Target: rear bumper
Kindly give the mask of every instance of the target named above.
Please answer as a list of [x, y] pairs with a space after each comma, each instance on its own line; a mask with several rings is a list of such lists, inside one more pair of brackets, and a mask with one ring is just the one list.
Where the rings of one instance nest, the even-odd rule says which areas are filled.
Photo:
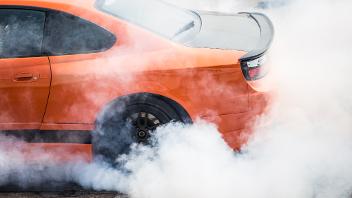
[[217, 124], [222, 135], [223, 135], [224, 139], [229, 145], [232, 149], [238, 150], [246, 143], [253, 132], [257, 126], [256, 121], [263, 115], [267, 112], [269, 105], [270, 107], [270, 102], [271, 94], [268, 92], [257, 92], [250, 94], [249, 99], [250, 106], [250, 110], [246, 112], [240, 113], [229, 114], [219, 115], [208, 117], [203, 118], [210, 122]]

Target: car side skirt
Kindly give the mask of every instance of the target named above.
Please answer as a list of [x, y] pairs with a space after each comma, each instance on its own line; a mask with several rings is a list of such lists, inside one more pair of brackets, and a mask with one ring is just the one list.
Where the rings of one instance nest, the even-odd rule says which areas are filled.
[[92, 136], [91, 131], [85, 130], [86, 131], [82, 131], [58, 130], [3, 130], [5, 131], [0, 131], [0, 136], [4, 136], [10, 138], [15, 138], [19, 140], [19, 141], [23, 141], [29, 143], [56, 143], [79, 144], [91, 144], [92, 142]]

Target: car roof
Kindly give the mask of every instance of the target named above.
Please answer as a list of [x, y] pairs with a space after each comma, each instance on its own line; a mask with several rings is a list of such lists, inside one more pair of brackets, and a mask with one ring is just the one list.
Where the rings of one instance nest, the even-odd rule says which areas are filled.
[[0, 5], [7, 5], [26, 6], [45, 7], [55, 7], [57, 6], [58, 8], [62, 6], [67, 7], [81, 7], [93, 9], [96, 1], [98, 0], [0, 0]]

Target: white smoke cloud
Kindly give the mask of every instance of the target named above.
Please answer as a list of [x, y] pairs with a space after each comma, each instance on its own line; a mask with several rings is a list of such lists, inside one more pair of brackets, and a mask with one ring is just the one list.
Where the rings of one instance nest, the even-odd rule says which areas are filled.
[[[183, 125], [173, 124], [159, 128], [155, 137], [156, 147], [136, 146], [132, 154], [121, 159], [124, 165], [119, 169], [114, 169], [104, 164], [91, 164], [81, 163], [66, 165], [62, 170], [63, 177], [50, 176], [59, 180], [74, 180], [89, 189], [121, 191], [133, 198], [162, 198], [166, 197], [173, 198], [185, 197], [200, 198], [214, 197], [225, 198], [239, 197], [244, 198], [308, 198], [312, 197], [323, 198], [339, 197], [344, 198], [350, 197], [352, 190], [352, 108], [352, 81], [350, 77], [352, 70], [349, 60], [352, 50], [352, 26], [352, 19], [349, 15], [352, 5], [348, 0], [334, 1], [330, 0], [312, 1], [296, 1], [268, 11], [264, 10], [274, 22], [276, 29], [276, 37], [270, 53], [272, 73], [276, 80], [275, 93], [276, 98], [271, 111], [257, 120], [258, 126], [249, 142], [240, 153], [234, 153], [221, 138], [216, 126], [199, 121], [192, 125]], [[14, 159], [3, 149], [0, 153], [0, 176], [24, 166], [19, 153]], [[192, 1], [192, 5], [184, 5], [206, 8], [211, 5], [217, 9], [231, 9], [243, 1]], [[30, 175], [23, 174], [21, 178], [31, 178]]]
[[352, 143], [352, 95], [350, 90], [352, 83], [349, 77], [352, 69], [348, 60], [351, 50], [351, 18], [348, 13], [352, 6], [349, 1], [332, 1], [296, 1], [287, 6], [280, 7], [266, 12], [273, 20], [277, 28], [276, 41], [270, 53], [272, 70], [277, 82], [275, 102], [271, 112], [261, 118], [258, 123], [263, 122], [267, 125], [258, 127], [250, 141], [240, 154], [233, 153], [220, 138], [217, 131], [213, 126], [201, 122], [191, 126], [169, 126], [159, 129], [159, 146], [153, 149], [143, 148], [145, 151], [131, 157], [127, 162], [126, 167], [132, 174], [123, 177], [126, 185], [123, 191], [136, 198], [153, 197], [268, 197], [317, 197], [321, 198], [336, 197], [350, 197], [352, 189]]

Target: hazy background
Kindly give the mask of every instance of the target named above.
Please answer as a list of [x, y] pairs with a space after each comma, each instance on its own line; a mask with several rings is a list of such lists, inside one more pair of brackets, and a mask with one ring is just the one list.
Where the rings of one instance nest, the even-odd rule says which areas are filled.
[[[349, 60], [352, 50], [352, 18], [349, 13], [352, 8], [352, 2], [348, 0], [335, 1], [331, 0], [293, 0], [284, 4], [269, 4], [270, 9], [260, 9], [256, 11], [265, 12], [273, 20], [276, 31], [275, 41], [269, 53], [272, 78], [276, 79], [274, 103], [270, 112], [257, 119], [257, 124], [264, 122], [269, 124], [257, 128], [249, 143], [243, 149], [243, 153], [234, 153], [223, 141], [215, 125], [200, 121], [191, 126], [171, 125], [159, 128], [155, 138], [159, 143], [157, 147], [136, 147], [132, 154], [120, 160], [125, 164], [121, 169], [113, 169], [106, 165], [78, 163], [58, 167], [39, 176], [32, 167], [26, 166], [20, 153], [14, 153], [4, 149], [0, 149], [0, 174], [16, 178], [24, 184], [45, 178], [76, 181], [85, 187], [100, 190], [111, 190], [125, 192], [133, 198], [205, 198], [209, 197], [228, 198], [238, 197], [243, 198], [333, 198], [350, 198], [352, 187], [352, 93], [351, 64]], [[176, 1], [183, 6], [232, 12], [254, 10], [255, 1], [236, 0], [195, 0], [193, 1]], [[37, 162], [45, 167], [49, 164], [44, 160]], [[14, 172], [21, 172], [18, 176]]]

